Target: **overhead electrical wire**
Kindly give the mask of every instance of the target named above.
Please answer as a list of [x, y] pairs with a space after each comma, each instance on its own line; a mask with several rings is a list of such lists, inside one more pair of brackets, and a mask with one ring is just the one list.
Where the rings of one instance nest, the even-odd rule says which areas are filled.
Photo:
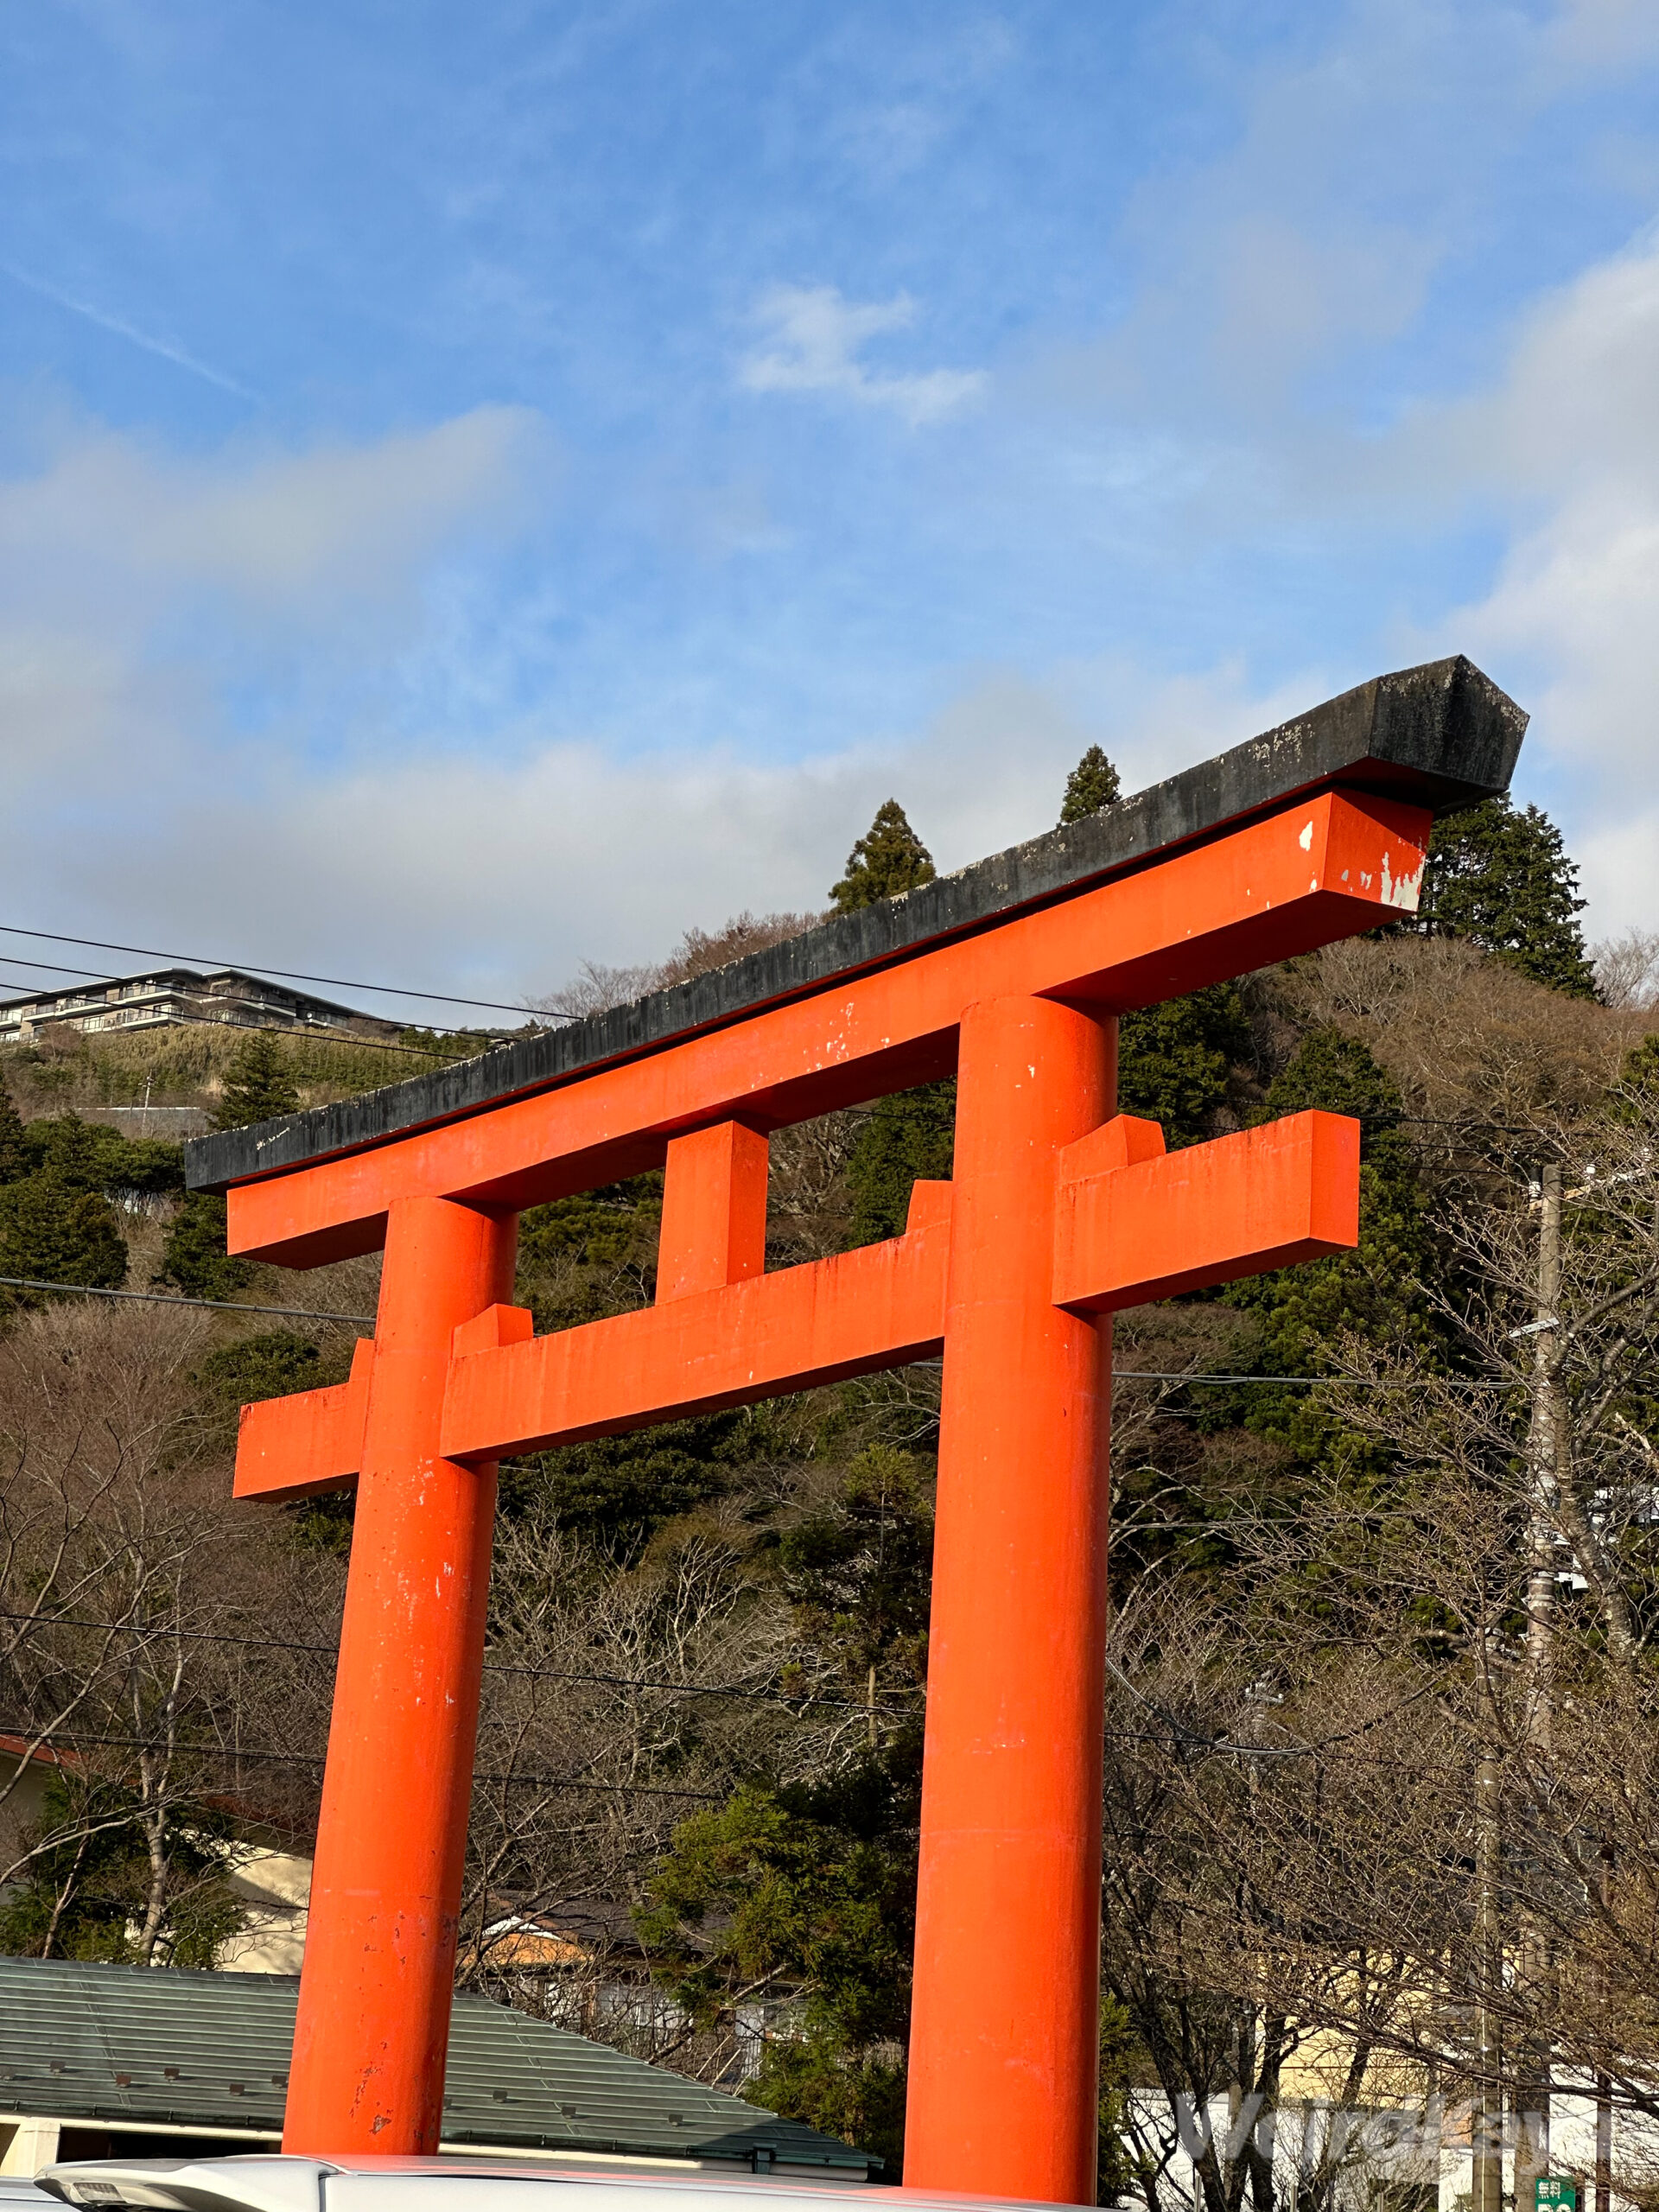
[[[492, 1038], [474, 1053], [461, 1053], [449, 1058], [431, 1048], [404, 1045], [387, 1040], [320, 1032], [310, 1028], [297, 1028], [241, 1022], [233, 1023], [203, 1015], [173, 1015], [171, 1021], [233, 1031], [237, 1034], [264, 1033], [321, 1046], [354, 1050], [359, 1049], [417, 1057], [439, 1068], [459, 1064], [463, 1058], [480, 1057], [482, 1052], [495, 1048], [502, 1040]], [[476, 1034], [470, 1033], [447, 1030], [433, 1033], [448, 1036]]]
[[1314, 1757], [1334, 1745], [1344, 1743], [1365, 1733], [1417, 1703], [1439, 1685], [1432, 1681], [1425, 1684], [1398, 1704], [1360, 1724], [1306, 1744], [1280, 1745], [1249, 1745], [1221, 1738], [1205, 1736], [1141, 1691], [1109, 1654], [1107, 1661], [1108, 1672], [1141, 1705], [1161, 1719], [1185, 1741], [1198, 1748], [1213, 1752], [1258, 1758], [1295, 1758]]
[[209, 969], [226, 969], [296, 981], [454, 1005], [509, 1012], [530, 1018], [534, 1011], [523, 1006], [418, 989], [291, 970], [261, 963], [232, 961], [194, 953], [186, 954], [35, 929], [22, 925], [0, 924], [0, 933], [86, 948], [119, 951], [148, 958], [185, 961]]
[[[280, 1026], [235, 1021], [228, 1018], [168, 1013], [165, 1025], [185, 1024], [232, 1030], [240, 1034], [260, 1033], [338, 1048], [370, 1050], [416, 1057], [441, 1066], [455, 1064], [435, 1049], [348, 1033], [340, 1033], [308, 1026]], [[480, 1033], [432, 1025], [434, 1036], [474, 1038]], [[455, 1055], [454, 1060], [477, 1056], [506, 1040], [492, 1037], [474, 1052]], [[62, 970], [91, 976], [95, 971]], [[0, 953], [0, 962], [7, 961], [9, 957]]]
[[[1416, 1389], [1432, 1383], [1440, 1388], [1466, 1389], [1529, 1389], [1529, 1378], [1478, 1378], [1452, 1376], [1358, 1377], [1338, 1375], [1309, 1376], [1262, 1374], [1194, 1374], [1118, 1368], [1112, 1370], [1116, 1380], [1154, 1380], [1177, 1383], [1219, 1385], [1270, 1384]], [[340, 1322], [373, 1328], [377, 1317], [194, 1298], [163, 1293], [135, 1292], [26, 1278], [0, 1277], [0, 1287], [27, 1287], [60, 1294], [162, 1303], [172, 1306], [259, 1313], [295, 1319]], [[921, 1361], [907, 1363], [932, 1369], [943, 1363], [938, 1361]]]
[[[602, 1686], [657, 1690], [678, 1694], [712, 1696], [724, 1700], [825, 1706], [863, 1715], [873, 1710], [868, 1701], [727, 1686], [709, 1686], [492, 1661], [486, 1656], [484, 1672], [510, 1676], [569, 1681]], [[44, 1627], [72, 1627], [111, 1633], [143, 1634], [152, 1630], [162, 1637], [238, 1649], [259, 1649], [333, 1657], [335, 1646], [302, 1641], [178, 1629], [164, 1623], [107, 1622], [76, 1617], [0, 1611], [0, 1621]], [[903, 1710], [876, 1707], [876, 1711]]]
[[[325, 1767], [325, 1755], [244, 1746], [179, 1743], [168, 1745], [140, 1737], [78, 1735], [77, 1742], [94, 1746], [166, 1753], [169, 1758], [200, 1756], [227, 1761], [245, 1760], [262, 1764]], [[474, 1770], [474, 1783], [503, 1783], [516, 1787], [569, 1789], [607, 1795], [649, 1796], [712, 1802], [724, 1802], [719, 1792], [688, 1790], [638, 1782], [607, 1783], [572, 1777], [524, 1775]]]
[[[1219, 1385], [1270, 1384], [1416, 1389], [1432, 1383], [1442, 1388], [1475, 1389], [1524, 1389], [1529, 1387], [1529, 1378], [1412, 1377], [1357, 1377], [1338, 1375], [1306, 1376], [1262, 1374], [1194, 1374], [1114, 1368], [1114, 1379]], [[0, 1277], [0, 1287], [26, 1287], [62, 1294], [162, 1303], [173, 1306], [270, 1314], [286, 1318], [333, 1321], [373, 1328], [377, 1317], [175, 1296], [169, 1294], [133, 1292], [24, 1278]], [[907, 1363], [929, 1368], [943, 1364], [936, 1360]]]
[[247, 1303], [186, 1297], [162, 1292], [138, 1292], [92, 1286], [62, 1284], [38, 1279], [0, 1276], [0, 1287], [19, 1287], [106, 1298], [125, 1301], [163, 1303], [169, 1306], [272, 1315], [280, 1317], [374, 1325], [374, 1317], [343, 1314], [314, 1309], [287, 1308]]

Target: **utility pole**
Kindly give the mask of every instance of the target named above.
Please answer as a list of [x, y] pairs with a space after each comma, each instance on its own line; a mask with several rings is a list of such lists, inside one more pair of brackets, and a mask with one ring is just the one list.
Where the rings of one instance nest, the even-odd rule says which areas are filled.
[[[1529, 1516], [1525, 1679], [1525, 1730], [1529, 1753], [1539, 1767], [1547, 1764], [1553, 1752], [1555, 1578], [1562, 1413], [1560, 1388], [1562, 1202], [1562, 1173], [1558, 1161], [1543, 1166], [1538, 1185], [1539, 1237], [1529, 1446]], [[1536, 2177], [1548, 2171], [1551, 2092], [1549, 2019], [1554, 1960], [1548, 1936], [1535, 1913], [1525, 1909], [1519, 1916], [1518, 1998], [1534, 2018], [1520, 2041], [1516, 2084], [1515, 2202], [1517, 2212], [1532, 2212]]]
[[[1595, 2074], [1596, 2107], [1594, 2191], [1594, 2212], [1611, 2212], [1611, 2178], [1613, 2119], [1611, 2077], [1602, 2064]], [[1610, 1909], [1612, 1883], [1613, 1855], [1612, 1845], [1604, 1842], [1600, 1851], [1599, 1893], [1604, 1921]]]
[[1497, 1998], [1501, 1986], [1502, 1958], [1498, 1905], [1500, 1865], [1500, 1766], [1495, 1750], [1488, 1688], [1483, 1690], [1483, 1703], [1488, 1707], [1487, 1732], [1478, 1758], [1475, 1791], [1477, 2093], [1471, 2117], [1471, 2212], [1503, 2212], [1502, 2097]]
[[1529, 1452], [1530, 1482], [1529, 1570], [1527, 1600], [1527, 1732], [1529, 1745], [1546, 1756], [1553, 1747], [1553, 1691], [1556, 1523], [1560, 1414], [1558, 1376], [1561, 1272], [1562, 1179], [1560, 1164], [1552, 1162], [1541, 1169], [1539, 1190], [1540, 1236], [1535, 1312], [1533, 1325], [1533, 1368]]

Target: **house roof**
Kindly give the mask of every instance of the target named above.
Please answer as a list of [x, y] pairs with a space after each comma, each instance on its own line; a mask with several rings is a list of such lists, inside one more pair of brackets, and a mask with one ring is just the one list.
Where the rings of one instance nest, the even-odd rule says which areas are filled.
[[1277, 728], [1098, 812], [910, 892], [831, 918], [779, 944], [632, 1002], [348, 1101], [190, 1141], [186, 1147], [187, 1187], [214, 1191], [335, 1154], [358, 1150], [541, 1090], [906, 957], [922, 946], [973, 933], [1207, 839], [1318, 789], [1382, 793], [1442, 812], [1506, 790], [1529, 718], [1471, 662], [1460, 656], [1377, 677]]
[[[189, 1972], [107, 1964], [0, 1957], [0, 2113], [152, 2125], [159, 2129], [280, 2130], [299, 1985], [296, 1977]], [[756, 2152], [770, 2151], [779, 2165], [864, 2174], [874, 2162], [847, 2144], [576, 2035], [465, 1993], [454, 2002], [442, 2130], [446, 2144], [753, 2164]]]

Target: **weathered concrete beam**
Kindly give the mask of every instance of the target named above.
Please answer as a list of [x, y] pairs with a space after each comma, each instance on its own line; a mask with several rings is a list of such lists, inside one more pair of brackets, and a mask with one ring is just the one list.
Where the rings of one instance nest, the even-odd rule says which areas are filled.
[[190, 1141], [185, 1148], [188, 1188], [216, 1191], [340, 1153], [361, 1149], [565, 1081], [909, 955], [925, 946], [982, 930], [1216, 836], [1306, 792], [1333, 788], [1387, 793], [1445, 811], [1506, 790], [1529, 720], [1521, 709], [1461, 655], [1378, 677], [1081, 822], [1053, 830], [898, 898], [830, 920], [779, 945], [631, 1004], [343, 1103]]

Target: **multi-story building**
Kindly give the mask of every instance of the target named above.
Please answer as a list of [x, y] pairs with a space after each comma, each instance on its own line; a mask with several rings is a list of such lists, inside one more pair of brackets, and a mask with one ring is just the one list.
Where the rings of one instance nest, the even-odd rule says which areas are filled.
[[84, 1032], [107, 1032], [209, 1022], [269, 1029], [314, 1030], [322, 1028], [377, 1037], [395, 1033], [398, 1025], [274, 982], [226, 969], [205, 974], [181, 967], [168, 967], [122, 978], [89, 981], [72, 988], [35, 991], [25, 996], [0, 1001], [0, 1044], [25, 1041], [46, 1029], [63, 1027]]

